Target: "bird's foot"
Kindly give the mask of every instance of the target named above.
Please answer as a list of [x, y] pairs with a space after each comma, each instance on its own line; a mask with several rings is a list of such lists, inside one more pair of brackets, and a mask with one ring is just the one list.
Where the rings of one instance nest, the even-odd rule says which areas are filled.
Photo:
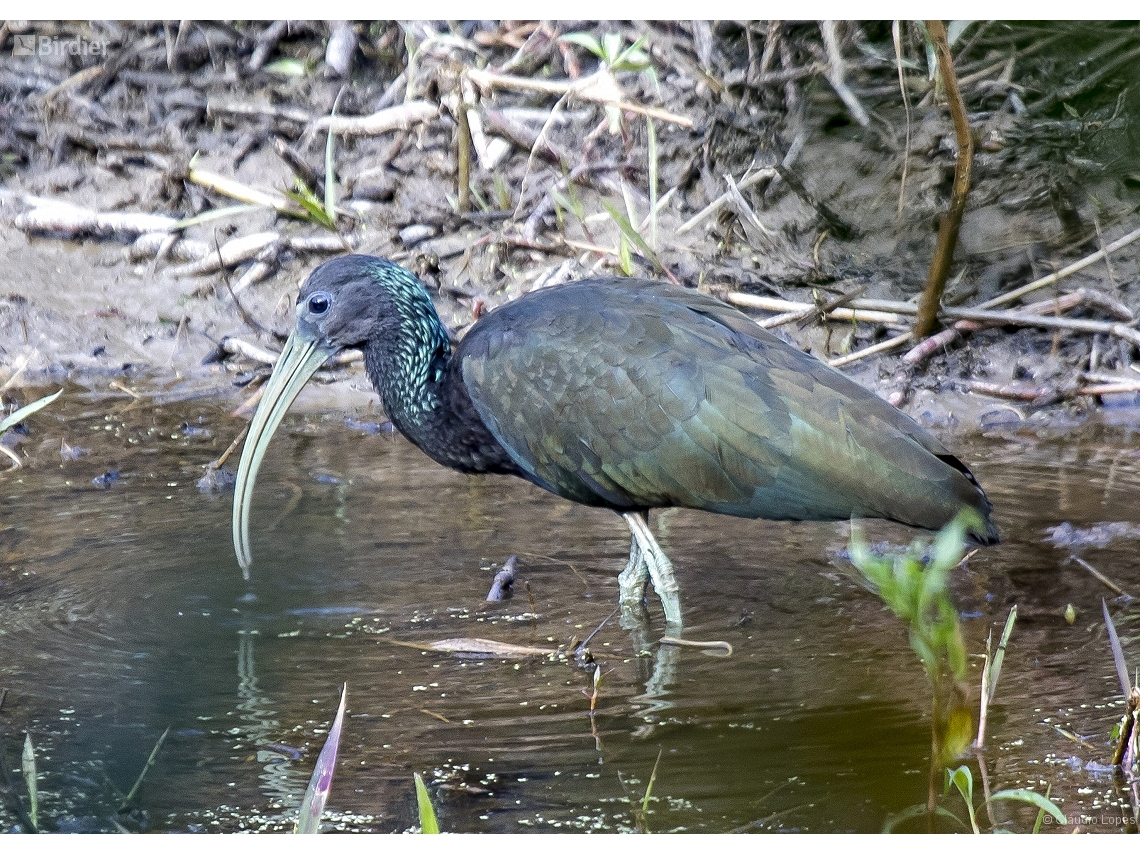
[[667, 592], [658, 591], [658, 595], [661, 601], [665, 615], [667, 627], [667, 634], [679, 636], [682, 629], [682, 619], [679, 592], [675, 589]]
[[682, 622], [679, 587], [670, 561], [659, 549], [657, 554], [646, 556], [647, 570], [663, 608], [669, 633], [679, 635], [682, 627]]
[[632, 558], [618, 577], [619, 587], [619, 601], [624, 609], [643, 605], [646, 594], [646, 585], [649, 578], [649, 569], [639, 555], [636, 561]]
[[636, 539], [631, 539], [630, 555], [627, 564], [618, 577], [619, 587], [619, 603], [621, 610], [621, 626], [628, 630], [643, 626], [647, 621], [647, 613], [645, 604], [646, 586], [649, 576], [649, 570]]
[[647, 514], [640, 512], [630, 512], [622, 515], [630, 529], [632, 537], [629, 562], [619, 578], [622, 594], [622, 603], [626, 603], [626, 594], [643, 597], [647, 576], [652, 579], [654, 588], [662, 604], [669, 630], [672, 634], [679, 634], [682, 624], [679, 590], [671, 562], [657, 543], [648, 526]]

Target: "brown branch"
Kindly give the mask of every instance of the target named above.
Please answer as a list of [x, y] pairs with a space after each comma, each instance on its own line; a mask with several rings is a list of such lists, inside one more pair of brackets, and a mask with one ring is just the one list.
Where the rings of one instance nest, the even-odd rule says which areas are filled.
[[470, 165], [472, 141], [472, 135], [468, 112], [471, 106], [463, 101], [460, 95], [456, 116], [458, 132], [457, 137], [457, 205], [459, 212], [464, 213], [470, 211]]
[[935, 329], [941, 298], [949, 272], [969, 191], [973, 154], [973, 141], [964, 106], [957, 84], [945, 28], [941, 21], [926, 21], [927, 29], [933, 42], [954, 125], [958, 151], [950, 206], [940, 225], [936, 248], [922, 297], [914, 329], [916, 339], [921, 340], [929, 336]]

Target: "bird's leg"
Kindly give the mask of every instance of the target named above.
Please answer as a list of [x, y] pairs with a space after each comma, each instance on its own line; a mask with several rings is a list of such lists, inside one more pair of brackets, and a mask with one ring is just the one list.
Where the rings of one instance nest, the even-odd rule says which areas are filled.
[[637, 541], [636, 537], [631, 537], [629, 561], [618, 577], [620, 596], [619, 601], [624, 609], [639, 606], [643, 603], [645, 595], [645, 589], [649, 576], [649, 571]]
[[676, 581], [671, 563], [649, 530], [647, 512], [628, 512], [622, 514], [630, 529], [634, 540], [641, 554], [641, 558], [653, 582], [654, 588], [661, 600], [667, 622], [679, 629], [682, 623], [679, 594], [679, 587]]
[[648, 623], [645, 602], [645, 591], [649, 576], [649, 570], [636, 538], [631, 536], [629, 561], [618, 577], [619, 585], [619, 603], [621, 611], [620, 623], [623, 628], [630, 630], [643, 627]]

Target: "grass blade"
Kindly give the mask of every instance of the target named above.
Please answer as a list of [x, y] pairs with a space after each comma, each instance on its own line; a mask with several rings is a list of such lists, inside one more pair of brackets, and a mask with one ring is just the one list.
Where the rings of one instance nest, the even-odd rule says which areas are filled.
[[156, 743], [136, 781], [129, 792], [124, 799], [119, 809], [121, 811], [125, 809], [134, 798], [140, 788], [147, 773], [154, 764], [158, 754], [162, 746], [170, 731], [169, 725], [160, 737]]
[[654, 121], [651, 117], [646, 117], [647, 131], [650, 211], [650, 244], [655, 251], [658, 247], [658, 225], [657, 208], [658, 186], [658, 157], [657, 140]]
[[968, 766], [963, 765], [953, 771], [947, 770], [949, 782], [953, 784], [961, 796], [966, 806], [971, 828], [975, 835], [982, 833], [977, 824], [975, 812], [972, 800], [973, 796], [973, 784], [972, 773]]
[[295, 180], [295, 191], [284, 191], [286, 197], [301, 207], [305, 213], [299, 216], [303, 219], [308, 219], [328, 229], [335, 231], [335, 223], [325, 210], [320, 199], [315, 194], [298, 176]]
[[[883, 835], [893, 833], [898, 826], [912, 819], [926, 816], [928, 812], [926, 804], [917, 804], [889, 817], [884, 823], [882, 830]], [[956, 823], [964, 829], [968, 828], [961, 818], [945, 808], [938, 805], [935, 809], [934, 814], [952, 821]]]
[[[324, 209], [328, 219], [335, 224], [336, 217], [335, 200], [335, 183], [334, 146], [335, 135], [333, 129], [333, 123], [330, 121], [326, 142], [325, 155]], [[343, 87], [335, 98], [330, 114], [330, 120], [335, 118], [337, 108], [341, 97], [345, 91]]]
[[15, 411], [0, 421], [0, 435], [10, 428], [19, 423], [36, 412], [55, 401], [61, 393], [62, 394], [63, 388], [53, 394], [37, 400]]
[[438, 822], [428, 791], [421, 775], [417, 772], [414, 776], [421, 830], [421, 834], [440, 834]]
[[626, 215], [621, 212], [613, 205], [606, 200], [602, 200], [602, 205], [626, 238], [641, 251], [644, 256], [660, 270], [672, 278], [670, 273], [666, 270], [656, 254], [637, 231]]
[[602, 46], [594, 36], [585, 32], [572, 32], [559, 37], [559, 41], [570, 43], [584, 48], [592, 53], [599, 58], [603, 58], [603, 53]]
[[653, 768], [642, 802], [641, 808], [643, 815], [646, 812], [655, 780], [663, 749], [660, 749]]
[[200, 225], [215, 220], [261, 210], [263, 206], [254, 204], [241, 204], [212, 209], [197, 215], [180, 220], [172, 226], [172, 230], [183, 230], [196, 225]]
[[346, 694], [347, 684], [343, 684], [339, 706], [324, 746], [319, 755], [301, 806], [295, 830], [296, 834], [312, 834], [319, 833], [321, 816], [328, 798], [332, 783], [342, 730], [346, 703]]
[[1102, 597], [1102, 609], [1117, 672], [1124, 697], [1128, 697], [1131, 690], [1127, 666], [1120, 641], [1113, 622], [1107, 607], [1106, 601]]
[[25, 741], [23, 749], [21, 766], [29, 797], [29, 813], [31, 825], [35, 831], [39, 831], [38, 816], [38, 797], [37, 774], [34, 750], [30, 737], [30, 733], [26, 733]]
[[989, 665], [988, 690], [988, 702], [992, 704], [995, 694], [1008, 642], [1017, 617], [1017, 608], [1016, 603], [1011, 609], [1003, 630], [1001, 639]]
[[991, 795], [988, 801], [1005, 800], [1019, 801], [1037, 807], [1051, 815], [1059, 825], [1067, 824], [1066, 818], [1057, 805], [1044, 795], [1028, 789], [1019, 788], [999, 791]]

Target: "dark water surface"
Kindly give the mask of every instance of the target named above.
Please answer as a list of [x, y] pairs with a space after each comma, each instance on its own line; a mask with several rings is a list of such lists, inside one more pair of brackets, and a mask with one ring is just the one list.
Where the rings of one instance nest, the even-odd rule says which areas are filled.
[[[0, 474], [0, 723], [6, 765], [20, 794], [19, 753], [27, 730], [36, 746], [43, 827], [53, 830], [105, 831], [165, 728], [171, 730], [130, 811], [117, 818], [130, 831], [288, 830], [345, 681], [349, 710], [325, 828], [400, 832], [417, 826], [412, 772], [425, 775], [446, 831], [629, 831], [660, 753], [645, 825], [650, 831], [878, 831], [887, 817], [927, 798], [930, 691], [902, 626], [854, 582], [844, 558], [846, 525], [751, 522], [692, 512], [655, 513], [653, 523], [679, 571], [688, 638], [731, 642], [730, 659], [656, 644], [665, 627], [655, 598], [646, 629], [627, 631], [614, 618], [590, 642], [603, 673], [595, 717], [588, 713], [594, 671], [566, 658], [479, 659], [397, 645], [463, 637], [555, 648], [591, 633], [617, 605], [616, 575], [628, 554], [628, 530], [614, 514], [573, 506], [511, 478], [469, 478], [438, 468], [398, 436], [347, 427], [342, 416], [290, 416], [277, 437], [257, 485], [253, 515], [254, 579], [244, 584], [230, 547], [231, 493], [202, 494], [195, 482], [241, 427], [217, 405], [63, 404], [35, 417], [20, 450], [32, 458], [20, 471]], [[1140, 592], [1140, 457], [1134, 428], [1101, 424], [1037, 430], [1024, 426], [951, 443], [988, 488], [1006, 543], [976, 555], [954, 583], [969, 650], [978, 654], [1015, 601], [1021, 610], [990, 721], [986, 765], [991, 787], [1049, 788], [1067, 816], [1094, 831], [1120, 831], [1122, 791], [1098, 764], [1110, 763], [1109, 732], [1123, 707], [1099, 609], [1107, 590], [1050, 540], [1050, 526], [1128, 522], [1079, 554], [1127, 590]], [[499, 605], [483, 602], [497, 566], [511, 553], [521, 560], [515, 597]], [[1136, 608], [1109, 600], [1132, 668], [1140, 665]], [[1028, 831], [1037, 812], [1005, 802], [994, 815], [1005, 828]], [[910, 531], [874, 523], [869, 537], [905, 543]], [[0, 803], [0, 831], [20, 827], [8, 798]], [[60, 440], [91, 453], [61, 463]]]

